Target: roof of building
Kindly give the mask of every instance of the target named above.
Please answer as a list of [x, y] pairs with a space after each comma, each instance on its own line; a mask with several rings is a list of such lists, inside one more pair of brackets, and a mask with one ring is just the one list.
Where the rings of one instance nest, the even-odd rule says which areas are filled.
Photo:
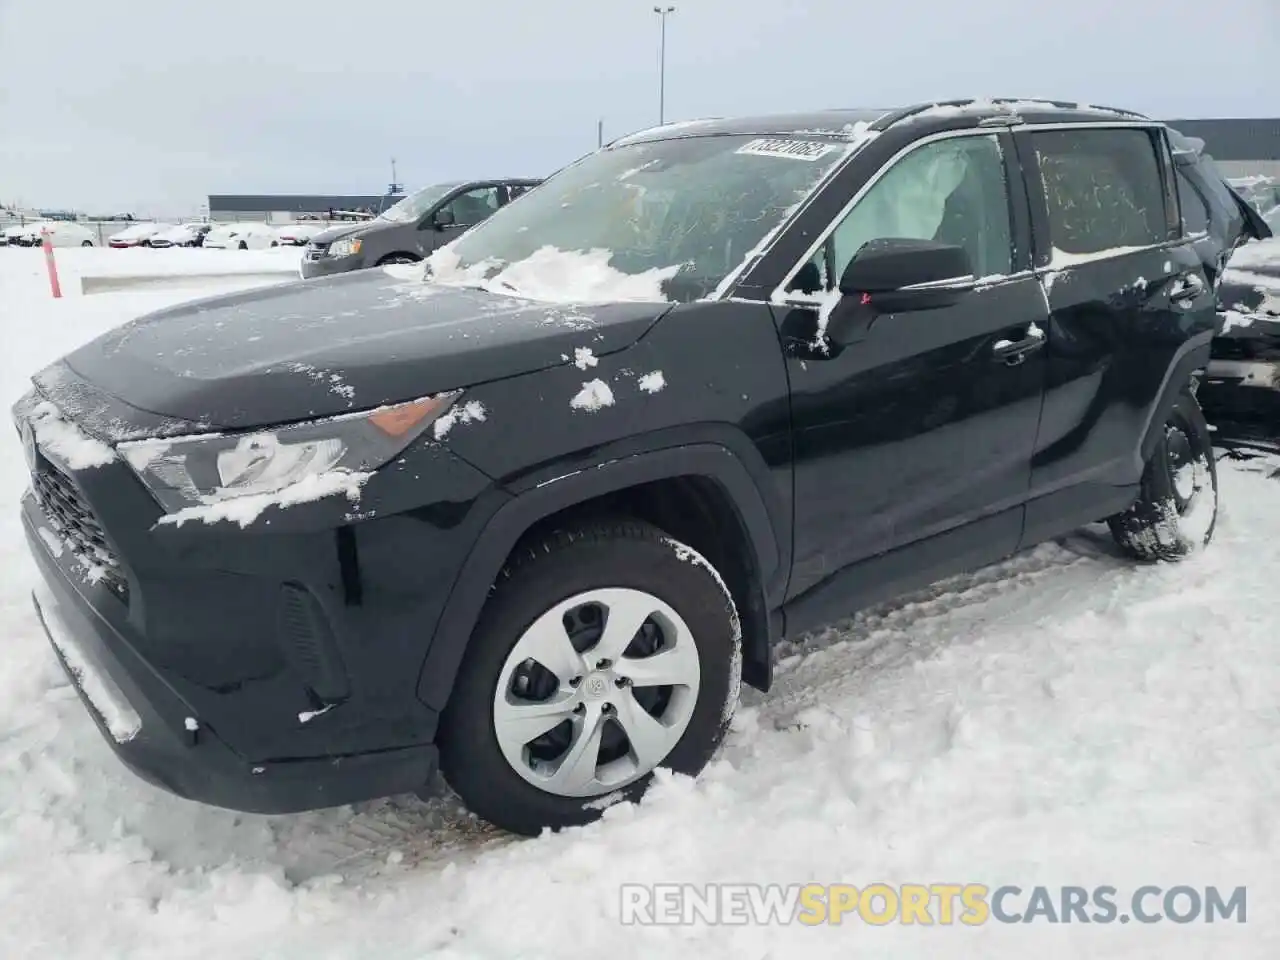
[[1177, 130], [1185, 136], [1199, 138], [1206, 143], [1205, 149], [1216, 161], [1280, 160], [1280, 118], [1221, 118], [1217, 119], [1185, 119], [1168, 121], [1166, 125]]
[[375, 212], [383, 210], [404, 198], [396, 195], [382, 196], [298, 195], [283, 195], [263, 194], [259, 195], [208, 195], [208, 204], [211, 214], [217, 211], [231, 211], [249, 213], [288, 212], [295, 213], [324, 212], [330, 209], [347, 210], [366, 208]]

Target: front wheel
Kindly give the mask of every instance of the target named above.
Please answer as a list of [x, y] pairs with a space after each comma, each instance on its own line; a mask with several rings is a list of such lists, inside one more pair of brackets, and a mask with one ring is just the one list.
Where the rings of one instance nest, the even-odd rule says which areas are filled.
[[1109, 519], [1110, 528], [1118, 544], [1135, 558], [1144, 561], [1178, 561], [1211, 541], [1216, 524], [1218, 505], [1217, 475], [1210, 430], [1196, 398], [1188, 387], [1179, 395], [1144, 469], [1138, 500], [1124, 513]]
[[613, 802], [639, 799], [659, 766], [692, 776], [700, 772], [720, 745], [737, 704], [741, 678], [741, 631], [734, 601], [717, 574], [696, 552], [645, 523], [618, 521], [561, 532], [517, 557], [503, 572], [473, 633], [440, 727], [441, 766], [445, 778], [472, 811], [500, 827], [526, 835], [590, 822]]
[[81, 247], [93, 247], [94, 245], [92, 241], [87, 240], [82, 242]]
[[380, 266], [400, 264], [410, 264], [418, 262], [418, 258], [409, 254], [397, 253], [385, 256], [378, 261], [376, 265]]

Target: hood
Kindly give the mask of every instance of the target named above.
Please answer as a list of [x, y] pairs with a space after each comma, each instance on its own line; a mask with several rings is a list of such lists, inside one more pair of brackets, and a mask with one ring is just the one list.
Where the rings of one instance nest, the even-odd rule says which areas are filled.
[[115, 441], [136, 435], [140, 428], [152, 435], [171, 435], [195, 430], [242, 429], [346, 413], [570, 363], [577, 348], [587, 347], [600, 356], [631, 346], [673, 304], [645, 302], [584, 305], [551, 304], [508, 297], [475, 289], [435, 286], [379, 268], [199, 300], [143, 316], [88, 343], [33, 378], [44, 393], [91, 432]]
[[356, 235], [365, 235], [389, 229], [406, 226], [405, 223], [372, 220], [347, 223], [330, 227], [308, 238], [317, 245], [327, 245], [341, 238]]
[[1223, 274], [1217, 291], [1218, 301], [1225, 319], [1218, 336], [1236, 339], [1280, 339], [1280, 239], [1269, 239], [1243, 245], [1233, 253]]

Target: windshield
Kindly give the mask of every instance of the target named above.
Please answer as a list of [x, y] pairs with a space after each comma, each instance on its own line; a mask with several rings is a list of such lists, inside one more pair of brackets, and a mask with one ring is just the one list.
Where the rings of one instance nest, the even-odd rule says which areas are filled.
[[376, 219], [384, 221], [397, 222], [416, 221], [449, 192], [462, 184], [450, 183], [429, 186], [406, 197], [381, 213]]
[[850, 142], [786, 137], [704, 136], [626, 145], [596, 152], [568, 167], [458, 238], [430, 262], [431, 278], [446, 282], [464, 280], [538, 299], [655, 299], [689, 301], [710, 295], [787, 217], [853, 147]]

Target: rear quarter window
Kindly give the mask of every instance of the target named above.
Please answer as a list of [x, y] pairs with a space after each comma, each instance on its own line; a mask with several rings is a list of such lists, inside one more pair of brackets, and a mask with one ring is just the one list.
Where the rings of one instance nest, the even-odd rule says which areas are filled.
[[1181, 167], [1176, 170], [1176, 181], [1182, 218], [1184, 234], [1195, 235], [1207, 232], [1210, 228], [1211, 216], [1209, 203], [1193, 183]]
[[1074, 255], [1100, 254], [1119, 248], [1144, 247], [1164, 243], [1168, 236], [1166, 197], [1155, 141], [1146, 129], [1100, 129], [1047, 131], [1031, 134], [1047, 206], [1051, 244], [1056, 252]]

